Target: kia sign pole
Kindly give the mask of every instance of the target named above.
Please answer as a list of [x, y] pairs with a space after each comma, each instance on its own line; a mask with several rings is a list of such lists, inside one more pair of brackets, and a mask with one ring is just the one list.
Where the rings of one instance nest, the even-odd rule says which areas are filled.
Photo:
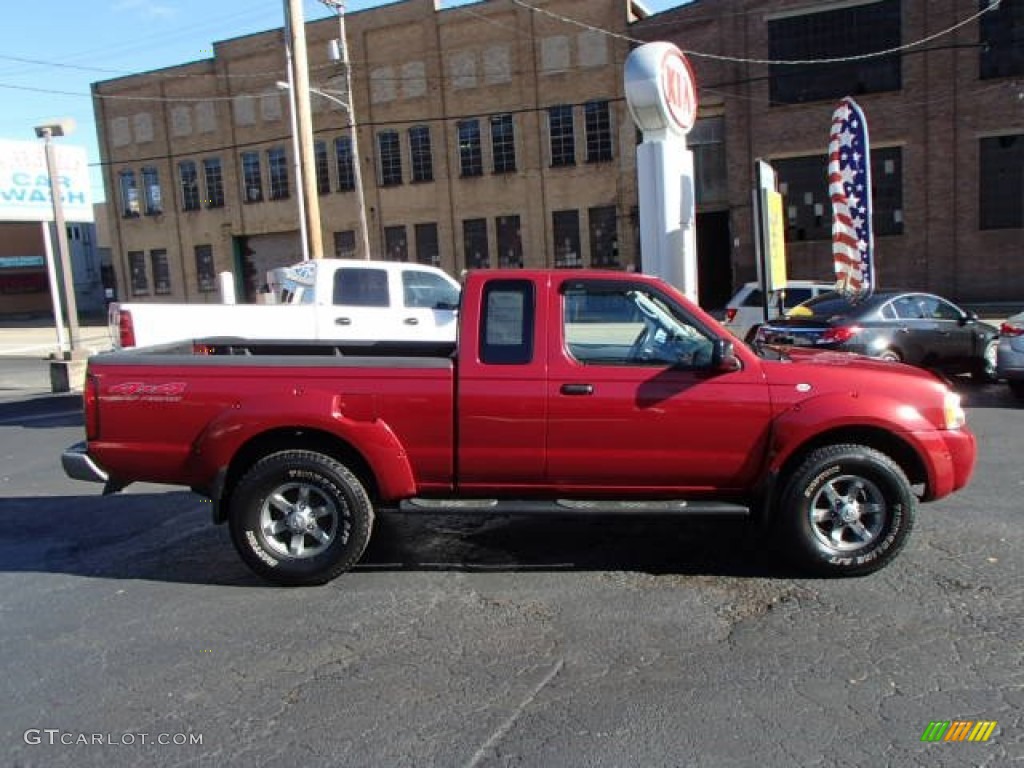
[[642, 258], [642, 271], [662, 278], [677, 287], [695, 303], [698, 299], [695, 218], [695, 196], [693, 154], [687, 147], [685, 137], [695, 122], [698, 104], [696, 82], [687, 59], [674, 44], [663, 42], [643, 44], [630, 53], [625, 64], [625, 92], [631, 116], [643, 133], [643, 141], [637, 148], [637, 174]]

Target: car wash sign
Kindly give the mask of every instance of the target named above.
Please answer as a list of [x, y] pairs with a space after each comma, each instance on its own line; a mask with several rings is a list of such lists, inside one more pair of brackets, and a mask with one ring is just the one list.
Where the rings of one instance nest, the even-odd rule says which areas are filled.
[[[52, 221], [54, 216], [49, 177], [43, 142], [0, 140], [0, 221]], [[93, 218], [87, 157], [84, 148], [55, 144], [56, 176], [55, 185], [59, 191], [65, 220], [72, 222], [92, 222]]]

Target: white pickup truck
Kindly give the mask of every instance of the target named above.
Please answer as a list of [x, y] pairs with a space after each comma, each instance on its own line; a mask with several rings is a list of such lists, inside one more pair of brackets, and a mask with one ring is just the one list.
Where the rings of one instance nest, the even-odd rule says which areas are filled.
[[323, 259], [269, 271], [268, 281], [275, 303], [228, 304], [112, 303], [108, 317], [114, 349], [145, 346], [210, 336], [273, 340], [322, 340], [455, 341], [460, 284], [440, 269], [425, 265], [399, 262]]

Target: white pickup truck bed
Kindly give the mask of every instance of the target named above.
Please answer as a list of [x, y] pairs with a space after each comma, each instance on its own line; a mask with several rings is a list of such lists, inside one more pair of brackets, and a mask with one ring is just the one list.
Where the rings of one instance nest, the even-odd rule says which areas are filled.
[[274, 340], [389, 340], [454, 341], [456, 336], [456, 311], [460, 288], [457, 282], [443, 271], [426, 265], [393, 262], [326, 259], [303, 263], [287, 270], [275, 270], [276, 277], [287, 274], [286, 284], [278, 286], [278, 294], [290, 303], [272, 304], [179, 304], [144, 302], [110, 305], [109, 323], [115, 348], [160, 344], [210, 336]]

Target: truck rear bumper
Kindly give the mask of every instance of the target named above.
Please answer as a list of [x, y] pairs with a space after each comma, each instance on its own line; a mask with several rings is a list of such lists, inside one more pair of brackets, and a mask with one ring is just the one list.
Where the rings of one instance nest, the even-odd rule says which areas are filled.
[[66, 475], [73, 479], [91, 482], [107, 483], [109, 479], [108, 473], [99, 467], [88, 454], [86, 442], [79, 442], [69, 447], [62, 453], [61, 462]]

